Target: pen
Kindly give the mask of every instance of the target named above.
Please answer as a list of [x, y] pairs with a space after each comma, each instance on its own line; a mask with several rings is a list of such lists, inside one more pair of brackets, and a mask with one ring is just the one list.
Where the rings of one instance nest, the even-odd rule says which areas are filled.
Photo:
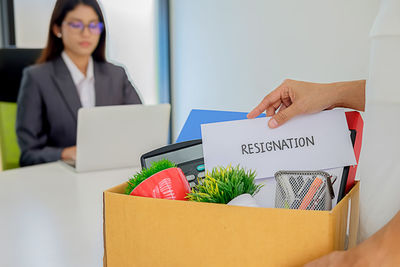
[[326, 210], [327, 207], [325, 207], [325, 201], [321, 202], [323, 203], [323, 207], [318, 207], [319, 204], [321, 200], [324, 200], [326, 196], [323, 195], [324, 191], [325, 192], [326, 187], [323, 183], [322, 187], [321, 185], [318, 190], [314, 196], [310, 204], [307, 208], [307, 209], [312, 210], [316, 210], [314, 209], [321, 210]]
[[303, 210], [307, 208], [307, 207], [310, 203], [318, 189], [321, 185], [323, 182], [324, 181], [320, 178], [316, 177], [312, 183], [307, 193], [303, 199], [303, 200], [299, 208]]
[[302, 198], [300, 197], [306, 195], [306, 194], [310, 188], [312, 181], [311, 179], [307, 179], [305, 183], [304, 184], [304, 180], [302, 176], [299, 176], [298, 179], [300, 181], [299, 185], [301, 189], [296, 195], [295, 199], [291, 202], [290, 208], [293, 209], [298, 209], [301, 204]]
[[301, 191], [298, 195], [301, 199], [302, 196], [305, 196], [308, 191], [309, 190], [312, 183], [311, 179], [307, 179]]

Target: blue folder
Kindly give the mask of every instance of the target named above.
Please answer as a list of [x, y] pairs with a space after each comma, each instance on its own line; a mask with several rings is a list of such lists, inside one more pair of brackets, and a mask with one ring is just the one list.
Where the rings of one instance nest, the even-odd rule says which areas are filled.
[[[227, 121], [240, 120], [247, 119], [247, 112], [218, 111], [216, 110], [207, 110], [193, 109], [190, 113], [176, 141], [176, 143], [197, 139], [201, 139], [201, 124], [205, 124], [210, 123]], [[262, 114], [258, 117], [265, 117], [265, 114]]]

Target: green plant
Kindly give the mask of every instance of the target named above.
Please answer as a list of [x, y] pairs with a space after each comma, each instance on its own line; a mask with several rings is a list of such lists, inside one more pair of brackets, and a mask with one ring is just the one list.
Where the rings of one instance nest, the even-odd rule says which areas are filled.
[[247, 194], [255, 195], [261, 189], [262, 185], [255, 185], [254, 180], [256, 176], [255, 172], [251, 170], [247, 171], [239, 166], [234, 167], [230, 166], [226, 168], [222, 167], [215, 168], [209, 173], [208, 171], [203, 181], [199, 180], [199, 184], [194, 187], [187, 197], [191, 201], [203, 202], [220, 203], [226, 204], [234, 198], [242, 194], [249, 193]]
[[125, 193], [129, 195], [132, 191], [134, 189], [143, 181], [145, 180], [154, 174], [155, 174], [163, 170], [176, 167], [176, 164], [166, 159], [162, 159], [162, 160], [154, 162], [152, 164], [149, 168], [145, 168], [141, 171], [132, 176], [127, 183], [128, 183], [128, 185], [125, 190]]

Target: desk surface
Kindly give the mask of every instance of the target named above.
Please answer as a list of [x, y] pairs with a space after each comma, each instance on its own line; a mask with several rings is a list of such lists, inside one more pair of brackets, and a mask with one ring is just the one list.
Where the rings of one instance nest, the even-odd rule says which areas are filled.
[[139, 169], [135, 168], [83, 173], [77, 174], [69, 167], [60, 162], [58, 162], [11, 170], [0, 173], [0, 266], [12, 267], [27, 266], [67, 266], [102, 266], [103, 250], [103, 228], [102, 191], [125, 181]]

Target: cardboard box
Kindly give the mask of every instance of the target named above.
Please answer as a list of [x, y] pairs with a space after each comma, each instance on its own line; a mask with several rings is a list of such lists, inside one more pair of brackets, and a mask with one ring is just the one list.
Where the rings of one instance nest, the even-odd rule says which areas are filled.
[[[269, 266], [300, 266], [333, 250], [344, 250], [346, 242], [346, 232], [349, 231], [349, 247], [355, 246], [356, 242], [358, 224], [359, 182], [332, 211], [314, 211], [242, 207], [217, 204], [167, 200], [137, 197], [122, 194], [127, 184], [122, 184], [104, 192], [104, 266], [110, 267], [133, 266]], [[348, 225], [348, 214], [350, 214], [350, 221]]]
[[[300, 266], [332, 251], [345, 249], [347, 244], [349, 248], [356, 245], [359, 215], [359, 183], [354, 182], [357, 165], [350, 167], [346, 189], [350, 191], [332, 211], [314, 211], [242, 207], [219, 204], [166, 200], [129, 196], [124, 194], [126, 183], [119, 185], [104, 192], [104, 266], [110, 267], [141, 266], [147, 267], [158, 266], [230, 266]], [[362, 138], [363, 122], [359, 112], [345, 112], [349, 128], [357, 131], [354, 149], [358, 163]]]

